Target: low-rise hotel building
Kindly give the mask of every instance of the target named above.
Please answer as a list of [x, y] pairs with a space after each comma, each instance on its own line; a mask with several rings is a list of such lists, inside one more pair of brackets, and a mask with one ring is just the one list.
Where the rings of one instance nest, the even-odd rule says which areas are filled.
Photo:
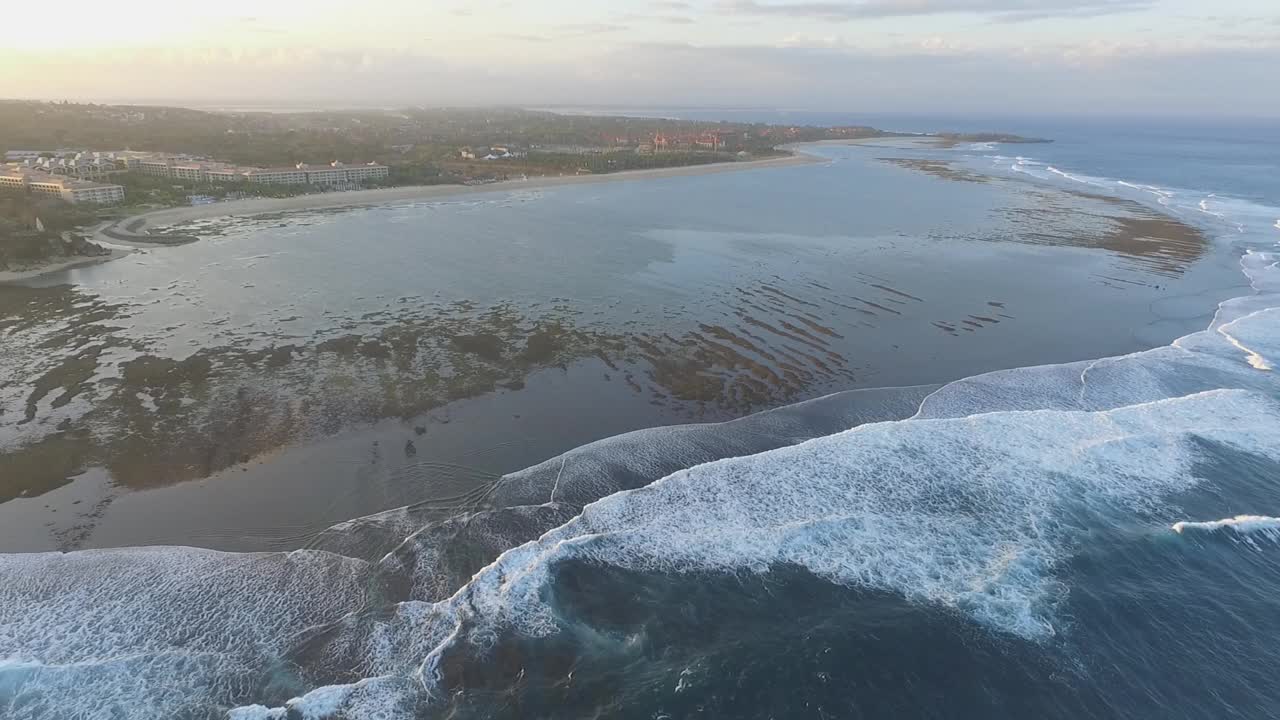
[[259, 168], [233, 165], [192, 156], [135, 151], [94, 152], [84, 151], [59, 151], [65, 154], [58, 158], [53, 151], [11, 151], [11, 155], [21, 164], [9, 166], [27, 172], [74, 176], [82, 180], [102, 178], [114, 172], [133, 172], [189, 182], [221, 184], [246, 182], [250, 183], [286, 185], [317, 185], [333, 187], [352, 187], [369, 180], [383, 179], [389, 177], [389, 167], [375, 163], [349, 165], [336, 161], [327, 165], [313, 166], [299, 163], [295, 166], [274, 168]]
[[166, 156], [135, 153], [120, 153], [119, 159], [129, 170], [179, 180], [216, 184], [239, 182], [285, 185], [314, 185], [337, 186], [355, 185], [371, 179], [381, 179], [389, 176], [389, 167], [374, 163], [349, 165], [337, 161], [323, 166], [312, 166], [301, 163], [295, 166], [272, 168], [254, 168], [209, 161], [199, 161], [188, 156]]
[[242, 177], [251, 183], [268, 184], [297, 185], [309, 184], [306, 171], [298, 166], [291, 168], [279, 168], [251, 169], [244, 172]]
[[19, 190], [28, 191], [34, 194], [57, 197], [71, 203], [89, 203], [107, 205], [117, 204], [124, 201], [124, 190], [123, 186], [77, 179], [64, 176], [57, 176], [42, 172], [31, 172], [19, 169], [7, 169], [0, 173], [0, 189]]
[[325, 185], [338, 185], [355, 184], [374, 179], [382, 179], [389, 176], [389, 167], [372, 163], [361, 165], [346, 165], [336, 161], [328, 166], [318, 167], [299, 165], [299, 169], [306, 171], [308, 184]]
[[389, 167], [375, 163], [352, 165], [335, 162], [325, 166], [312, 166], [301, 163], [293, 167], [285, 168], [251, 169], [243, 173], [249, 182], [269, 184], [278, 184], [342, 186], [359, 184], [367, 180], [387, 178], [389, 174]]

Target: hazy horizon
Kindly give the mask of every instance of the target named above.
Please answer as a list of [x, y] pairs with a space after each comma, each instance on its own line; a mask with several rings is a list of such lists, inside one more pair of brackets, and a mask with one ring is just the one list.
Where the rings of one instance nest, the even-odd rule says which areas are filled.
[[[1137, 122], [1165, 120], [1175, 123], [1201, 121], [1234, 123], [1271, 122], [1280, 117], [1257, 114], [1215, 114], [1190, 110], [1186, 112], [1116, 111], [1003, 111], [979, 108], [955, 110], [945, 108], [898, 111], [890, 107], [836, 108], [755, 105], [642, 104], [542, 103], [433, 103], [392, 102], [342, 103], [340, 99], [304, 98], [275, 102], [268, 99], [246, 100], [210, 98], [86, 97], [0, 97], [0, 102], [68, 103], [89, 105], [181, 108], [207, 112], [280, 114], [318, 112], [391, 112], [410, 109], [431, 110], [522, 110], [600, 116], [610, 115], [661, 118], [663, 112], [672, 112], [671, 118], [685, 119], [685, 114], [695, 113], [700, 116], [687, 119], [717, 121], [721, 118], [704, 116], [718, 112], [733, 114], [767, 113], [780, 115], [791, 114], [812, 116], [829, 115], [836, 123], [900, 119], [945, 121], [949, 119], [983, 121], [996, 119], [1019, 120], [1080, 120], [1100, 119]], [[725, 121], [771, 122], [776, 120], [740, 120], [726, 116]]]
[[1264, 90], [1280, 60], [1280, 8], [1265, 0], [1234, 0], [1209, 9], [1192, 0], [697, 0], [622, 0], [606, 4], [551, 0], [533, 7], [497, 0], [417, 6], [407, 0], [376, 0], [356, 6], [327, 0], [230, 1], [196, 7], [149, 0], [123, 0], [109, 7], [75, 0], [59, 5], [25, 5], [5, 11], [9, 32], [0, 55], [0, 97], [85, 101], [163, 99], [166, 104], [195, 105], [459, 106], [786, 107], [845, 112], [1280, 116], [1280, 98]]

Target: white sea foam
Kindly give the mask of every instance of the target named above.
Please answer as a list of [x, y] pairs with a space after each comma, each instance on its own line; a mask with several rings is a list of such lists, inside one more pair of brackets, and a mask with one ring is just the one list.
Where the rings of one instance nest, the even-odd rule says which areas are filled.
[[1210, 209], [1209, 202], [1213, 196], [1211, 194], [1209, 197], [1201, 200], [1198, 204], [1198, 206], [1202, 212], [1221, 218], [1224, 217], [1222, 213]]
[[1239, 515], [1234, 517], [1214, 521], [1200, 522], [1183, 521], [1174, 524], [1171, 529], [1178, 534], [1184, 534], [1200, 532], [1218, 532], [1224, 530], [1230, 530], [1240, 534], [1259, 533], [1275, 537], [1280, 537], [1280, 518], [1255, 515]]
[[287, 714], [287, 708], [282, 707], [278, 708], [270, 708], [260, 705], [252, 705], [233, 709], [229, 712], [228, 720], [282, 720]]
[[372, 600], [367, 563], [308, 550], [285, 554], [235, 554], [185, 548], [142, 548], [58, 554], [0, 555], [0, 649], [13, 660], [0, 667], [0, 715], [9, 720], [41, 720], [52, 717], [143, 718], [194, 715], [235, 696], [261, 679], [264, 668], [295, 631], [359, 608]]
[[1033, 640], [1053, 635], [1060, 625], [1054, 609], [1064, 593], [1053, 571], [1084, 540], [1081, 529], [1126, 524], [1143, 516], [1158, 517], [1162, 497], [1194, 487], [1195, 436], [1280, 459], [1280, 406], [1265, 394], [1221, 390], [1100, 412], [1000, 412], [961, 418], [878, 423], [755, 456], [719, 461], [678, 472], [645, 488], [619, 493], [587, 506], [579, 517], [533, 542], [506, 552], [451, 598], [436, 604], [404, 603], [391, 618], [370, 626], [353, 618], [335, 652], [353, 653], [372, 674], [399, 674], [430, 685], [437, 678], [445, 651], [468, 643], [482, 648], [504, 629], [536, 637], [557, 632], [562, 621], [546, 599], [554, 568], [569, 559], [666, 574], [765, 572], [780, 565], [799, 566], [834, 583], [895, 593], [910, 601], [955, 611], [994, 629]]
[[1273, 307], [1260, 310], [1217, 327], [1217, 332], [1228, 340], [1230, 344], [1245, 354], [1248, 362], [1255, 369], [1266, 371], [1274, 370], [1275, 362], [1280, 356], [1280, 339], [1273, 331], [1280, 323], [1280, 308]]
[[1035, 177], [1042, 178], [1047, 177], [1039, 170], [1044, 163], [1020, 156], [1014, 157], [1014, 163], [1010, 166], [1010, 170], [1020, 173], [1031, 175]]
[[1051, 173], [1071, 181], [1083, 184], [1098, 185], [1106, 185], [1105, 181], [1098, 178], [1075, 174], [1061, 170], [1053, 166], [1048, 166], [1047, 170]]
[[[1179, 188], [1169, 188], [1122, 179], [1094, 176], [1064, 169], [1022, 156], [1017, 156], [1012, 164], [1006, 167], [1009, 171], [1045, 181], [1087, 185], [1103, 188], [1122, 197], [1130, 197], [1148, 202], [1153, 201], [1158, 205], [1176, 214], [1194, 214], [1212, 217], [1238, 235], [1244, 235], [1280, 227], [1280, 220], [1276, 219], [1280, 208], [1256, 202]], [[1009, 158], [997, 155], [985, 157], [992, 160], [995, 167], [1004, 169]]]

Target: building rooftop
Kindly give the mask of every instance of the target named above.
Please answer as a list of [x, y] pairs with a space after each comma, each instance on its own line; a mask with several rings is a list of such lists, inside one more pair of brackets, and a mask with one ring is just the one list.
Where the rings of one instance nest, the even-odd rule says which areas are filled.
[[10, 165], [6, 165], [0, 174], [10, 178], [26, 178], [27, 182], [49, 184], [54, 184], [67, 189], [86, 189], [112, 186], [112, 184], [79, 179], [37, 171], [33, 171], [24, 167], [17, 167]]

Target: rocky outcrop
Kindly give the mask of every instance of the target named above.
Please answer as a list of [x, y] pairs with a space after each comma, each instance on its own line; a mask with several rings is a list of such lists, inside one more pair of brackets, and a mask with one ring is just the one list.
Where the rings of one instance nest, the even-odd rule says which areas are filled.
[[22, 270], [81, 257], [90, 258], [110, 255], [111, 251], [72, 233], [63, 233], [59, 236], [51, 233], [32, 231], [22, 231], [9, 234], [0, 234], [0, 270]]

